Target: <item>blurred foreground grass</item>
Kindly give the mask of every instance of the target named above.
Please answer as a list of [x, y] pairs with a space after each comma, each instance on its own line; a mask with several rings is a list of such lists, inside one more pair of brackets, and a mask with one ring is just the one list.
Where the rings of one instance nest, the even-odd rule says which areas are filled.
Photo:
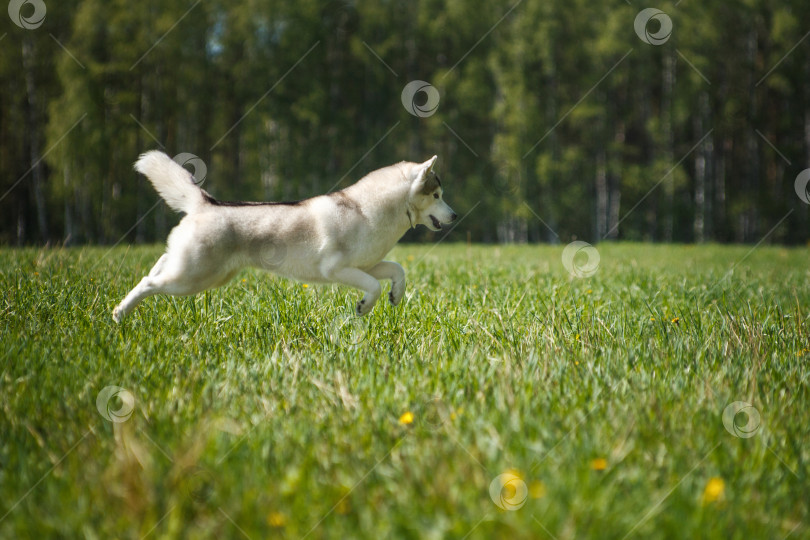
[[389, 258], [405, 265], [409, 283], [405, 301], [397, 309], [381, 301], [364, 320], [350, 316], [359, 291], [289, 282], [250, 269], [225, 287], [190, 298], [148, 298], [120, 327], [111, 322], [111, 309], [159, 257], [161, 247], [0, 251], [2, 354], [0, 388], [0, 537], [5, 538], [558, 538], [808, 538], [810, 431], [809, 257], [806, 249], [608, 244], [597, 246], [601, 261], [592, 278], [574, 278], [562, 267], [560, 246], [398, 246]]

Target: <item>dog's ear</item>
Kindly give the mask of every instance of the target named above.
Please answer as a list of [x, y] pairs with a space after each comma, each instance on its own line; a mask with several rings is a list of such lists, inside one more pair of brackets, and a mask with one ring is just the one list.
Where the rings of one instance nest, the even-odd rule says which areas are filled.
[[423, 163], [415, 165], [412, 170], [412, 174], [414, 179], [416, 180], [423, 176], [432, 170], [435, 163], [438, 157], [434, 155], [433, 157]]
[[419, 190], [422, 188], [426, 181], [428, 173], [432, 170], [438, 156], [434, 156], [423, 163], [415, 165], [412, 170], [413, 185], [412, 185], [414, 192]]
[[419, 166], [422, 167], [425, 169], [425, 172], [429, 172], [432, 171], [434, 165], [438, 158], [438, 156], [434, 155], [434, 156]]

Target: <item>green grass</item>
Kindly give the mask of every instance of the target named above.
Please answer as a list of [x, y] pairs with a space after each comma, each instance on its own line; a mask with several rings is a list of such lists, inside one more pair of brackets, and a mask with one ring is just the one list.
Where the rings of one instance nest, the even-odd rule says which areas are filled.
[[[153, 264], [161, 247], [0, 251], [2, 354], [0, 373], [0, 528], [1, 538], [560, 538], [809, 538], [810, 534], [809, 278], [807, 249], [607, 244], [598, 246], [602, 264], [591, 278], [571, 278], [561, 263], [562, 247], [398, 246], [389, 257], [405, 265], [409, 281], [405, 301], [396, 309], [381, 301], [362, 321], [349, 318], [360, 293], [346, 288], [307, 286], [247, 270], [226, 287], [190, 298], [150, 297], [120, 327], [110, 320], [111, 309]], [[118, 424], [101, 417], [96, 401], [102, 389], [112, 384], [128, 389], [136, 401], [130, 418]], [[735, 437], [723, 426], [723, 410], [734, 401], [750, 402], [761, 417], [750, 438]], [[507, 470], [521, 477], [502, 490], [507, 500], [525, 498], [525, 504], [514, 512], [500, 509], [489, 495], [491, 481]], [[734, 419], [741, 430], [749, 417], [740, 412]], [[118, 396], [107, 403], [112, 411], [123, 405]], [[411, 425], [399, 422], [406, 411], [414, 415]]]

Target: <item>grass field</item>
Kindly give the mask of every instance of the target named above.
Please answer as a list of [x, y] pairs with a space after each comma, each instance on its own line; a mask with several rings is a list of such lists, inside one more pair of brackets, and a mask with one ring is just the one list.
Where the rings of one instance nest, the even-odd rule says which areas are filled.
[[190, 298], [148, 298], [121, 327], [111, 322], [111, 309], [155, 262], [161, 247], [0, 251], [2, 354], [0, 385], [0, 538], [607, 538], [810, 538], [810, 323], [810, 258], [805, 248], [599, 244], [601, 263], [591, 278], [573, 278], [561, 263], [562, 246], [439, 246], [398, 246], [389, 257], [405, 265], [409, 281], [405, 302], [396, 309], [381, 301], [365, 319], [350, 318], [358, 291], [289, 282], [247, 270], [226, 287]]

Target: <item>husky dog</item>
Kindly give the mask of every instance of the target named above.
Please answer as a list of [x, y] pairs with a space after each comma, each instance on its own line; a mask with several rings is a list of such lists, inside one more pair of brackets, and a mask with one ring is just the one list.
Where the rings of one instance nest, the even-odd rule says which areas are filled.
[[379, 280], [391, 280], [390, 303], [397, 306], [405, 292], [405, 272], [399, 264], [382, 260], [407, 230], [421, 223], [435, 232], [458, 217], [442, 199], [443, 191], [439, 178], [433, 171], [437, 155], [423, 163], [401, 162], [372, 172], [345, 189], [295, 202], [223, 202], [215, 199], [195, 184], [191, 173], [160, 151], [151, 151], [141, 155], [134, 168], [146, 176], [171, 209], [187, 214], [168, 236], [166, 251], [151, 270], [113, 311], [112, 318], [119, 323], [145, 298], [156, 294], [189, 295], [224, 285], [243, 267], [254, 266], [299, 281], [343, 284], [362, 290], [365, 294], [355, 307], [357, 315], [362, 316], [370, 312], [382, 292]]

